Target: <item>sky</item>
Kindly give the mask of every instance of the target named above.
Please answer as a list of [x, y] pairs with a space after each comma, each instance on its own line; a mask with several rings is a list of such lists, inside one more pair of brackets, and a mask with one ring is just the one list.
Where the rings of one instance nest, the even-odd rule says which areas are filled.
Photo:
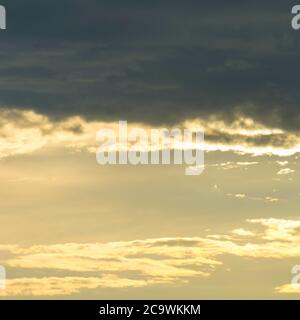
[[[299, 100], [300, 67], [299, 63], [300, 33], [291, 28], [291, 10], [296, 1], [279, 0], [267, 1], [171, 1], [27, 0], [1, 1], [7, 11], [7, 30], [0, 30], [0, 262], [7, 270], [6, 289], [0, 289], [0, 299], [285, 299], [300, 299], [300, 288], [291, 286], [293, 266], [300, 264], [300, 189], [298, 183], [300, 176], [300, 123]], [[205, 169], [200, 176], [185, 176], [185, 165], [99, 165], [96, 160], [97, 147], [96, 134], [101, 128], [117, 128], [120, 119], [128, 121], [130, 128], [137, 127], [145, 129], [201, 127], [205, 135]]]

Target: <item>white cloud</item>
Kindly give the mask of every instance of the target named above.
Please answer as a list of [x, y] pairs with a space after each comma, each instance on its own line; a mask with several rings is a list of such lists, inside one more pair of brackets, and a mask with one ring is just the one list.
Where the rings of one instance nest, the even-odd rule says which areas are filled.
[[275, 288], [275, 291], [279, 293], [294, 293], [299, 294], [300, 292], [300, 285], [284, 284], [286, 285], [282, 285]]
[[246, 230], [242, 228], [240, 228], [232, 230], [232, 233], [239, 236], [243, 236], [248, 237], [255, 236], [255, 233], [252, 232], [248, 230]]
[[295, 172], [296, 171], [289, 168], [285, 168], [280, 170], [276, 173], [279, 175], [285, 175], [290, 174]]
[[[275, 259], [300, 258], [300, 220], [271, 219], [250, 219], [246, 221], [254, 227], [250, 230], [242, 228], [236, 228], [228, 234], [217, 234], [204, 237], [183, 237], [163, 238], [118, 242], [98, 243], [67, 243], [52, 245], [40, 245], [25, 247], [14, 245], [0, 245], [0, 252], [7, 252], [11, 254], [2, 255], [1, 264], [8, 267], [25, 269], [29, 272], [39, 269], [47, 273], [47, 270], [63, 270], [70, 273], [75, 272], [84, 272], [85, 277], [76, 277], [68, 276], [63, 278], [49, 277], [39, 279], [35, 277], [8, 279], [7, 290], [2, 291], [0, 295], [40, 295], [71, 294], [84, 288], [91, 289], [105, 287], [136, 287], [167, 283], [176, 283], [185, 282], [195, 278], [210, 276], [223, 263], [222, 258], [225, 254], [233, 256], [266, 259], [270, 258]], [[98, 272], [104, 276], [98, 278], [87, 276], [91, 273]], [[130, 277], [127, 273], [133, 273], [135, 277]]]
[[289, 162], [287, 161], [276, 161], [277, 164], [281, 166], [285, 166], [288, 165]]

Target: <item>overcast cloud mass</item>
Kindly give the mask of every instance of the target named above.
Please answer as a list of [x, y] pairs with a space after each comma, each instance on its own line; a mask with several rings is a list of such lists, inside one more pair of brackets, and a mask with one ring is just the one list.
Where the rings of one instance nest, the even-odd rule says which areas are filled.
[[300, 35], [291, 28], [291, 14], [292, 2], [281, 0], [264, 3], [260, 1], [192, 1], [188, 3], [180, 1], [101, 1], [63, 0], [58, 2], [31, 0], [1, 1], [8, 9], [8, 32], [1, 33], [0, 104], [7, 107], [32, 109], [55, 118], [78, 115], [93, 119], [110, 120], [124, 119], [149, 123], [174, 123], [197, 117], [206, 118], [212, 115], [231, 121], [239, 115], [246, 115], [267, 125], [291, 131], [299, 131], [299, 117], [298, 104], [300, 100], [298, 55]]

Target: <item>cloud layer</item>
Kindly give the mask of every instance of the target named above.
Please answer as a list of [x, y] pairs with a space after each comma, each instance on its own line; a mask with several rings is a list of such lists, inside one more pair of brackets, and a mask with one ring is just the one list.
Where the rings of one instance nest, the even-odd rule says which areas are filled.
[[133, 1], [129, 4], [119, 0], [107, 1], [57, 1], [17, 0], [13, 1], [2, 0], [9, 14], [8, 31], [1, 34], [0, 104], [13, 108], [32, 108], [36, 111], [54, 118], [62, 118], [78, 115], [95, 120], [115, 121], [121, 119], [158, 125], [178, 123], [188, 119], [199, 118], [207, 119], [212, 115], [219, 116], [226, 122], [234, 121], [236, 112], [271, 127], [277, 127], [289, 131], [299, 131], [299, 65], [298, 60], [299, 36], [291, 27], [291, 9], [294, 1], [276, 0], [270, 5], [257, 0], [246, 4], [233, 0], [224, 2], [192, 1], [187, 5], [181, 1]]
[[[271, 219], [252, 219], [247, 222], [251, 224], [249, 230], [238, 228], [225, 235], [219, 234], [205, 237], [179, 238], [161, 238], [120, 242], [98, 243], [69, 243], [53, 245], [39, 245], [28, 247], [23, 247], [12, 245], [0, 245], [0, 253], [8, 258], [2, 258], [0, 262], [6, 267], [17, 268], [24, 270], [53, 270], [62, 270], [69, 273], [81, 273], [85, 276], [49, 277], [38, 278], [34, 277], [7, 279], [7, 289], [0, 291], [0, 295], [5, 296], [28, 295], [68, 295], [84, 289], [107, 288], [140, 287], [161, 284], [172, 284], [189, 281], [195, 278], [208, 277], [224, 264], [222, 256], [227, 255], [257, 259], [284, 259], [296, 257], [300, 257], [300, 220]], [[285, 286], [281, 289], [275, 288], [279, 292], [286, 292]], [[93, 273], [93, 276], [86, 276]]]
[[[119, 122], [88, 121], [81, 117], [77, 116], [72, 117], [61, 120], [54, 120], [46, 116], [30, 110], [23, 110], [2, 108], [0, 111], [0, 158], [17, 155], [28, 154], [43, 148], [66, 148], [70, 150], [96, 152], [98, 146], [96, 140], [96, 135], [99, 129], [110, 128], [115, 130], [117, 137]], [[231, 151], [241, 153], [256, 155], [262, 155], [267, 154], [281, 156], [290, 156], [300, 152], [300, 135], [293, 133], [286, 132], [280, 129], [267, 127], [255, 122], [249, 118], [240, 118], [229, 125], [223, 121], [212, 118], [209, 122], [202, 119], [196, 119], [183, 122], [175, 126], [181, 129], [200, 129], [204, 131], [205, 137], [205, 142], [202, 148], [206, 151]], [[159, 126], [151, 127], [141, 123], [128, 123], [128, 131], [136, 127], [143, 128], [148, 131], [153, 128], [162, 129], [164, 128]], [[289, 168], [283, 168], [277, 173], [281, 175], [293, 173]], [[126, 146], [115, 145], [118, 150], [120, 147], [127, 148], [137, 143], [134, 142]], [[172, 127], [166, 129], [172, 130]]]

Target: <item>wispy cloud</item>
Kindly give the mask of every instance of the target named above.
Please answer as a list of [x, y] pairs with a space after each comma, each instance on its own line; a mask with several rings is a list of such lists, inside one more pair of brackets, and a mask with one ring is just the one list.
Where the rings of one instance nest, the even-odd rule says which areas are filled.
[[[294, 257], [300, 257], [300, 220], [272, 219], [254, 219], [246, 220], [254, 227], [249, 229], [239, 228], [233, 230], [227, 234], [220, 234], [204, 237], [185, 237], [163, 238], [119, 242], [97, 243], [69, 243], [53, 245], [39, 245], [27, 247], [22, 247], [11, 245], [0, 245], [0, 251], [10, 253], [6, 259], [2, 259], [1, 263], [8, 267], [25, 269], [29, 271], [37, 268], [45, 270], [63, 270], [67, 272], [83, 272], [85, 277], [75, 277], [69, 276], [64, 278], [50, 277], [41, 278], [31, 277], [19, 279], [9, 279], [7, 283], [7, 290], [2, 291], [0, 295], [42, 295], [71, 294], [84, 288], [119, 287], [136, 287], [167, 283], [171, 284], [189, 281], [190, 279], [209, 276], [223, 265], [222, 256], [227, 255], [257, 259], [284, 259]], [[88, 275], [95, 272], [101, 274], [97, 277]], [[128, 276], [128, 273], [133, 273], [134, 277]], [[262, 231], [261, 226], [265, 227]]]
[[45, 296], [68, 295], [80, 292], [81, 289], [113, 288], [120, 288], [133, 287], [131, 288], [143, 287], [152, 283], [144, 280], [137, 280], [122, 278], [112, 275], [105, 275], [101, 277], [55, 277], [33, 278], [20, 278], [9, 280], [7, 280], [6, 285], [7, 289], [4, 291], [0, 289], [0, 296]]
[[276, 173], [279, 175], [285, 175], [290, 174], [295, 172], [296, 171], [289, 168], [285, 168], [280, 170]]
[[275, 291], [279, 293], [295, 293], [299, 294], [300, 292], [300, 285], [284, 284], [286, 285], [282, 285], [275, 288]]

